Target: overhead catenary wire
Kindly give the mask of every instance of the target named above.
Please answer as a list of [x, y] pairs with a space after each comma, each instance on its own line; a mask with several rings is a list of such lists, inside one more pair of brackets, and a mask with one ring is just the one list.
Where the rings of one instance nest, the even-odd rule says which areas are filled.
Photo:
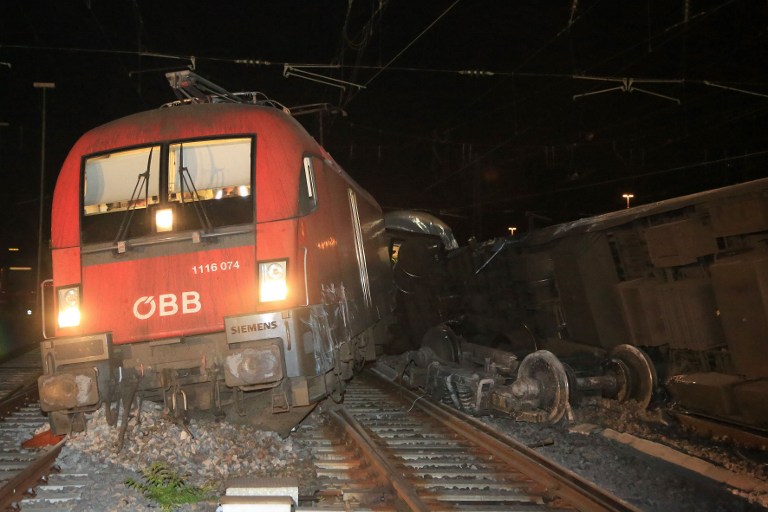
[[567, 193], [596, 187], [667, 174], [736, 161], [768, 155], [768, 148], [751, 152], [712, 160], [694, 162], [678, 166], [629, 175], [570, 186], [553, 188], [543, 192], [508, 195], [501, 199], [485, 201], [479, 204], [474, 203], [455, 206], [451, 210], [458, 211], [479, 207], [493, 206], [522, 200]]
[[[515, 140], [516, 136], [512, 136], [493, 146], [490, 150], [477, 154], [471, 162], [466, 163], [449, 174], [438, 178], [427, 186], [427, 189], [432, 189], [454, 178], [503, 147]], [[516, 73], [520, 68], [538, 55], [555, 40], [570, 30], [572, 25], [584, 17], [587, 12], [583, 12], [571, 21], [549, 41], [531, 53], [529, 57], [516, 67], [515, 72], [509, 73], [509, 76], [523, 75]], [[689, 24], [685, 24], [688, 31], [694, 19], [698, 24], [705, 18], [717, 12], [724, 7], [735, 2], [735, 0], [727, 0], [721, 4], [711, 9], [694, 14], [689, 16], [688, 20]], [[682, 77], [674, 78], [660, 78], [656, 79], [638, 78], [637, 81], [666, 81], [681, 84], [701, 84], [708, 85], [706, 80], [686, 80]], [[503, 81], [496, 84], [473, 102], [477, 102], [484, 95], [490, 94], [492, 90], [500, 86]], [[603, 77], [611, 80], [622, 81], [622, 77]], [[667, 27], [660, 34], [665, 34], [671, 31], [672, 27]], [[503, 107], [496, 105], [496, 111], [502, 111]], [[590, 6], [590, 11], [597, 6], [599, 2]], [[623, 54], [630, 49], [625, 49], [615, 55]], [[628, 64], [622, 67], [622, 71], [631, 66]], [[678, 27], [683, 22], [673, 25]], [[577, 78], [577, 75], [571, 75], [572, 78]], [[611, 57], [606, 60], [611, 60], [616, 57]], [[635, 48], [637, 44], [630, 47]], [[453, 125], [452, 129], [458, 127]], [[498, 74], [503, 76], [503, 72]]]
[[[454, 68], [406, 67], [367, 65], [354, 66], [350, 65], [323, 63], [276, 61], [248, 58], [227, 58], [212, 56], [199, 56], [183, 54], [176, 54], [145, 50], [146, 51], [110, 49], [14, 44], [0, 44], [0, 49], [14, 49], [71, 53], [85, 53], [122, 55], [182, 61], [188, 61], [190, 68], [199, 62], [208, 61], [251, 66], [274, 67], [282, 70], [286, 66], [304, 68], [350, 69], [356, 67], [361, 69], [381, 71], [388, 69], [393, 71], [429, 74], [446, 74], [487, 78], [499, 77], [508, 78], [594, 79], [622, 81], [625, 77], [608, 75], [596, 77], [559, 72], [534, 72]], [[632, 79], [636, 82], [650, 82], [686, 84], [699, 84], [721, 88], [752, 95], [763, 96], [763, 93], [741, 89], [734, 86], [768, 87], [768, 82], [749, 80], [685, 79], [676, 77], [647, 77], [639, 76]], [[12, 62], [0, 62], [0, 65], [11, 67]]]
[[[688, 22], [681, 21], [664, 28], [652, 35], [650, 33], [650, 21], [649, 24], [649, 34], [645, 40], [630, 45], [601, 61], [593, 63], [593, 68], [600, 68], [617, 59], [621, 58], [627, 53], [645, 44], [648, 45], [647, 53], [657, 52], [664, 45], [675, 38], [678, 34], [671, 35], [678, 28], [682, 27], [687, 32], [727, 6], [739, 0], [726, 0], [721, 4], [707, 10], [701, 11], [688, 16]], [[666, 41], [659, 43], [655, 46], [651, 47], [651, 42], [666, 36], [671, 36]], [[616, 71], [622, 73], [637, 61], [626, 63]]]
[[[538, 53], [534, 52], [523, 60], [522, 64], [510, 71], [494, 69], [487, 72], [493, 75], [485, 74], [484, 70], [478, 69], [476, 73], [468, 73], [467, 70], [455, 69], [450, 69], [407, 67], [398, 67], [391, 61], [381, 66], [344, 66], [339, 69], [368, 69], [379, 74], [386, 71], [407, 71], [415, 73], [457, 73], [464, 76], [472, 76], [481, 79], [490, 78], [494, 79], [491, 87], [495, 89], [502, 80], [496, 80], [496, 78], [504, 78], [508, 77], [511, 79], [528, 76], [532, 77], [551, 78], [554, 80], [567, 80], [573, 79], [573, 74], [567, 73], [534, 73], [522, 72], [521, 68], [527, 61], [534, 60], [546, 49], [546, 44], [544, 48], [537, 48]], [[563, 19], [564, 24], [567, 20], [570, 25], [575, 21], [583, 20], [586, 13], [584, 12], [585, 8], [588, 10], [599, 4], [595, 4], [573, 1], [571, 5], [575, 8], [570, 12], [570, 19]], [[686, 30], [690, 30], [694, 24], [703, 21], [705, 14], [711, 14], [726, 5], [732, 4], [733, 0], [723, 3], [705, 12], [701, 12], [697, 13], [691, 12], [688, 19], [688, 26]], [[239, 59], [241, 62], [247, 60], [249, 65], [270, 66], [283, 66], [285, 63], [272, 62], [267, 60], [257, 59]], [[680, 31], [672, 28], [668, 26], [660, 35], [656, 35], [654, 41], [665, 35], [667, 36], [662, 43], [669, 42], [673, 37], [677, 37]], [[616, 119], [616, 124], [609, 124], [598, 128], [606, 132], [616, 126], [625, 126], [626, 119]], [[514, 96], [514, 102], [507, 105], [503, 105], [494, 104], [494, 108], [500, 112], [504, 112], [518, 101], [520, 97]], [[214, 60], [220, 62], [236, 62], [232, 59], [209, 57], [198, 57], [202, 59]], [[735, 87], [731, 87], [734, 93], [739, 89], [746, 92], [750, 87], [738, 87], [739, 83], [734, 81]], [[699, 83], [704, 83], [705, 81], [689, 80], [682, 82], [682, 85], [687, 85]], [[488, 114], [488, 110], [482, 110], [478, 109], [477, 118]], [[514, 144], [518, 140], [513, 135], [508, 142], [508, 144]], [[354, 34], [354, 38], [356, 42], [360, 41], [355, 32], [349, 30], [349, 35]], [[664, 112], [663, 108], [654, 110], [647, 115], [653, 115], [653, 112], [660, 113]], [[170, 57], [170, 55], [158, 53], [152, 56], [163, 57]], [[724, 83], [716, 79], [719, 77], [711, 77], [713, 83]], [[650, 40], [651, 34], [651, 25], [649, 21], [648, 39]], [[685, 134], [672, 134], [686, 137], [690, 137], [688, 130]], [[194, 56], [182, 56], [188, 58], [190, 62], [194, 62]], [[481, 150], [474, 153], [474, 155], [483, 155], [485, 152]], [[535, 126], [541, 127], [541, 122], [534, 120]], [[453, 128], [459, 127], [466, 123], [466, 121], [460, 124], [454, 124]], [[648, 129], [645, 129], [645, 134], [640, 134], [641, 137], [647, 136]], [[763, 84], [758, 83], [756, 89], [758, 91]], [[759, 96], [762, 94], [758, 92], [750, 95], [755, 96]], [[148, 55], [152, 52], [141, 52], [142, 55]], [[474, 163], [478, 163], [479, 159], [474, 159]], [[608, 57], [614, 61], [616, 57]], [[524, 130], [519, 133], [526, 133]], [[555, 86], [558, 82], [553, 82]], [[746, 82], [741, 82], [742, 86]], [[632, 62], [627, 63], [631, 66]]]
[[399, 52], [383, 66], [364, 84], [367, 86], [374, 80], [395, 61], [402, 55], [425, 34], [457, 5], [462, 0], [454, 0], [441, 14], [426, 27]]
[[[347, 9], [344, 22], [341, 28], [341, 35], [337, 55], [333, 62], [341, 65], [345, 64], [346, 50], [350, 49], [356, 53], [353, 66], [343, 68], [339, 67], [340, 80], [344, 79], [344, 69], [352, 69], [346, 82], [356, 83], [358, 74], [363, 57], [373, 35], [376, 24], [380, 24], [383, 13], [390, 0], [379, 0], [378, 7], [374, 9], [368, 20], [360, 29], [353, 40], [349, 38], [348, 31], [354, 0], [348, 0]], [[339, 92], [338, 105], [343, 109], [360, 89], [365, 88], [360, 84], [358, 87], [349, 89], [342, 88]]]

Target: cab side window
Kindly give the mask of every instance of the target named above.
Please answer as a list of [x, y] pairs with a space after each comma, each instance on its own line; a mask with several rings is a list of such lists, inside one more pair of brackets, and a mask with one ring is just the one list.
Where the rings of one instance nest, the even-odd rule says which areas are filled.
[[299, 182], [299, 188], [298, 203], [299, 215], [307, 215], [316, 209], [317, 205], [317, 193], [315, 181], [315, 169], [322, 165], [322, 160], [318, 158], [309, 155], [305, 155], [302, 160], [302, 167], [300, 171]]

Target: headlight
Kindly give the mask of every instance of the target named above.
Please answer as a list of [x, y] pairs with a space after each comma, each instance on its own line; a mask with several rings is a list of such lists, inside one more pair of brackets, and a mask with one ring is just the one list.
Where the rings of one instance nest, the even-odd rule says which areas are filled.
[[262, 302], [269, 302], [283, 300], [287, 299], [287, 260], [282, 260], [263, 263], [259, 263], [259, 300]]
[[156, 222], [156, 229], [158, 233], [171, 231], [173, 228], [173, 210], [169, 208], [163, 209], [158, 209], [155, 216]]
[[58, 306], [58, 323], [60, 328], [73, 327], [80, 325], [80, 291], [78, 286], [73, 287], [62, 287], [57, 290]]

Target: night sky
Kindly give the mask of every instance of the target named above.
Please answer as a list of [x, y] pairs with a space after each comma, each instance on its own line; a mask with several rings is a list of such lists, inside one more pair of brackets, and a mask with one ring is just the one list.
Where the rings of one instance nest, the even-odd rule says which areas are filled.
[[[289, 107], [323, 103], [329, 110], [297, 118], [387, 210], [404, 208], [429, 210], [453, 226], [462, 244], [472, 235], [480, 239], [505, 235], [507, 226], [540, 226], [625, 207], [622, 193], [633, 192], [635, 205], [768, 176], [768, 3], [764, 0], [491, 0], [295, 0], [199, 3], [137, 0], [4, 0], [0, 5], [0, 159], [3, 241], [32, 247], [36, 242], [41, 155], [42, 93], [32, 82], [55, 82], [46, 95], [45, 207], [47, 211], [58, 170], [71, 146], [83, 132], [108, 121], [175, 100], [163, 73], [188, 68], [231, 91], [259, 91]], [[296, 67], [343, 82], [343, 88], [283, 74]]]

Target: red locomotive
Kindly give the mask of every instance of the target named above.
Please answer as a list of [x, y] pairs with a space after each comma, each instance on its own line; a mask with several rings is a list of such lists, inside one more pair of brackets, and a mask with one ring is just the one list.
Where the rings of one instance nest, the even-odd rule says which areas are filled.
[[125, 117], [92, 130], [79, 139], [62, 166], [53, 197], [51, 238], [56, 335], [42, 341], [44, 375], [39, 379], [40, 401], [55, 434], [84, 428], [84, 414], [105, 405], [114, 422], [114, 405], [121, 397], [127, 413], [135, 395], [162, 401], [174, 413], [233, 405], [242, 414], [247, 395], [265, 397], [267, 412], [285, 412], [311, 405], [324, 397], [343, 393], [344, 383], [365, 361], [375, 359], [390, 306], [391, 277], [381, 208], [284, 109], [258, 103], [253, 95], [233, 95], [189, 72], [168, 73], [172, 86], [188, 98], [166, 107]]

